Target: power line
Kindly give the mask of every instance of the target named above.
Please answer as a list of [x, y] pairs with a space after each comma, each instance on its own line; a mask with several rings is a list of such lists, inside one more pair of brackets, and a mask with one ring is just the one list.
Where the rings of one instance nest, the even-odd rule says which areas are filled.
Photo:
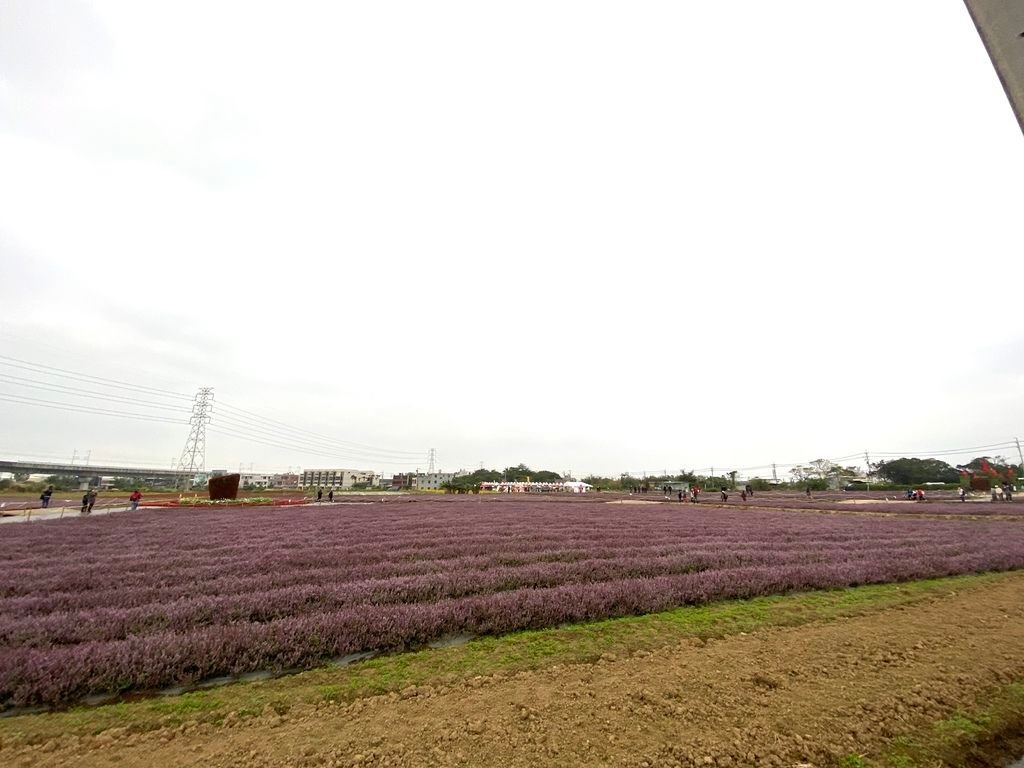
[[65, 378], [74, 379], [104, 386], [147, 393], [153, 395], [192, 401], [192, 396], [167, 390], [139, 385], [128, 384], [105, 378], [76, 372], [69, 370], [22, 360], [8, 356], [0, 355], [0, 365], [26, 370], [37, 373]]
[[333, 443], [359, 449], [366, 451], [388, 455], [404, 455], [422, 457], [422, 452], [414, 451], [391, 450], [354, 442], [341, 440], [308, 430], [302, 429], [286, 423], [219, 401], [217, 406], [246, 415], [255, 419], [282, 427], [284, 430], [302, 435], [315, 437]]
[[[255, 437], [250, 434], [243, 434], [227, 428], [219, 427], [215, 424], [209, 428], [209, 432], [229, 437], [233, 437], [274, 447], [282, 448], [307, 455], [314, 455], [334, 460], [357, 461], [371, 461], [370, 459], [346, 457], [336, 453], [330, 453], [320, 450]], [[373, 460], [377, 464], [402, 466], [407, 467], [416, 465], [415, 459], [397, 461], [378, 460]]]
[[60, 384], [56, 384], [0, 373], [0, 379], [12, 385], [26, 388], [57, 392], [58, 393], [122, 403], [137, 404], [147, 407], [184, 413], [190, 413], [187, 408], [117, 395], [112, 395]]
[[218, 412], [214, 414], [211, 421], [216, 426], [220, 426], [264, 438], [282, 441], [290, 444], [303, 446], [330, 453], [345, 454], [355, 457], [362, 461], [372, 461], [388, 459], [400, 459], [404, 461], [410, 461], [416, 458], [422, 458], [421, 454], [406, 456], [399, 454], [377, 454], [365, 451], [354, 450], [344, 446], [316, 438], [297, 437], [282, 430], [257, 425], [250, 421], [239, 420]]
[[110, 416], [170, 424], [188, 424], [187, 420], [180, 420], [145, 414], [130, 412], [116, 411], [88, 406], [62, 403], [6, 394], [0, 394], [0, 400], [35, 406], [78, 412]]
[[248, 429], [262, 433], [268, 436], [317, 445], [324, 448], [369, 456], [378, 456], [383, 458], [422, 457], [422, 453], [373, 451], [350, 448], [347, 443], [316, 437], [307, 437], [302, 433], [294, 434], [286, 430], [264, 425], [250, 419], [242, 419], [217, 411], [214, 416], [214, 422], [224, 423], [228, 426]]
[[1008, 442], [958, 449], [949, 449], [934, 451], [872, 451], [873, 454], [881, 456], [926, 456], [959, 455], [979, 451], [1006, 448], [1015, 446], [1013, 441], [1006, 441]]
[[234, 427], [226, 427], [215, 422], [211, 426], [210, 431], [219, 434], [303, 453], [329, 458], [336, 461], [357, 462], [370, 462], [406, 466], [411, 466], [418, 462], [414, 459], [389, 460], [356, 456], [335, 451], [322, 447], [288, 441], [282, 438], [254, 434], [246, 430]]

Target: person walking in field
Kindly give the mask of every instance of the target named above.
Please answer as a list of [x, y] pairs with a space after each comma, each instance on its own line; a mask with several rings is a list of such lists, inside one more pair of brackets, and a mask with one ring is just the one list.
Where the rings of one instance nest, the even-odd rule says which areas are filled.
[[747, 502], [748, 493], [745, 488], [741, 493], [741, 498], [743, 502]]
[[88, 499], [87, 510], [87, 514], [91, 514], [97, 499], [98, 493], [96, 489], [91, 489], [87, 495]]
[[809, 485], [806, 488], [806, 496], [809, 500], [811, 497], [811, 489]]
[[728, 500], [728, 496], [727, 489], [722, 487], [721, 492], [721, 498], [722, 502], [727, 502]]
[[323, 496], [322, 488], [317, 488], [316, 500], [319, 504], [322, 500], [322, 494]]
[[329, 502], [333, 502], [334, 496], [334, 492], [333, 488], [329, 490], [328, 496]]
[[53, 492], [53, 486], [49, 485], [43, 492], [40, 497], [41, 503], [42, 508], [45, 509], [49, 507], [50, 502]]
[[133, 491], [129, 498], [131, 510], [133, 511], [137, 510], [141, 499], [142, 495], [136, 487]]
[[[89, 492], [88, 491], [82, 496], [82, 501], [80, 513], [82, 515], [86, 515], [88, 510], [89, 500]], [[994, 499], [994, 493], [993, 496]]]
[[959, 497], [961, 502], [965, 502], [966, 498], [966, 492], [965, 488], [961, 486], [959, 490]]

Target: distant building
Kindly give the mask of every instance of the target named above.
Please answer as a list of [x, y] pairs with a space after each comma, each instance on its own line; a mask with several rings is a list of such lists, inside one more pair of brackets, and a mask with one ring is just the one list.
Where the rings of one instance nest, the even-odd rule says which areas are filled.
[[411, 473], [400, 473], [394, 475], [391, 480], [391, 490], [402, 490], [412, 488], [415, 475]]
[[296, 473], [279, 473], [272, 476], [272, 487], [277, 488], [299, 488], [300, 476]]
[[273, 480], [275, 475], [268, 473], [262, 473], [242, 472], [240, 475], [239, 488], [244, 488], [248, 487], [255, 488], [268, 488], [273, 487]]
[[455, 479], [468, 473], [463, 471], [448, 473], [443, 472], [427, 473], [423, 473], [413, 476], [412, 481], [412, 488], [419, 490], [438, 490]]
[[351, 488], [355, 485], [373, 486], [376, 478], [376, 473], [371, 470], [343, 469], [311, 469], [302, 472], [299, 482], [301, 488], [333, 488], [338, 489]]

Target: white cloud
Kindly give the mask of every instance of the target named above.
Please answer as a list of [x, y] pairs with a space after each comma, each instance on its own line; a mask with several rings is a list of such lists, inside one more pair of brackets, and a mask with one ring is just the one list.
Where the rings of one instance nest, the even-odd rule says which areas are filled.
[[[90, 352], [82, 365], [127, 367], [183, 388], [212, 384], [227, 401], [355, 441], [407, 450], [436, 446], [451, 462], [525, 462], [586, 471], [759, 463], [870, 446], [906, 446], [918, 434], [945, 447], [1006, 439], [1023, 414], [1010, 398], [1017, 381], [991, 377], [978, 348], [989, 334], [1020, 340], [1004, 281], [1016, 272], [1022, 142], [997, 80], [963, 7], [920, 3], [823, 4], [527, 3], [501, 9], [473, 3], [395, 4], [150, 4], [97, 2], [49, 24], [53, 5], [17, 3], [5, 38], [31, 40], [0, 61], [0, 249], [20, 286], [10, 302], [16, 334]], [[9, 438], [27, 445], [98, 446], [152, 456], [178, 449], [163, 432], [93, 420], [88, 430], [45, 411], [15, 418], [16, 405], [0, 405]], [[324, 461], [271, 447], [210, 440], [212, 461], [283, 466]], [[982, 397], [1000, 412], [981, 419], [963, 401]], [[24, 353], [58, 365], [64, 356], [41, 347]]]

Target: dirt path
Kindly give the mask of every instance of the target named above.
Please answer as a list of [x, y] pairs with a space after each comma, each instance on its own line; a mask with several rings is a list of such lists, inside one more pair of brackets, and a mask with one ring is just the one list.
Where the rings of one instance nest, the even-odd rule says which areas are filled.
[[62, 766], [525, 766], [652, 766], [830, 765], [846, 755], [878, 752], [895, 736], [917, 732], [957, 711], [985, 703], [994, 690], [1024, 678], [1024, 573], [1010, 575], [980, 589], [854, 618], [726, 637], [708, 642], [693, 639], [653, 652], [496, 678], [477, 678], [448, 687], [425, 687], [348, 703], [297, 707], [281, 715], [268, 708], [262, 716], [218, 727], [202, 723], [135, 735], [107, 731], [94, 737], [72, 737], [27, 749], [0, 749], [0, 764]]

